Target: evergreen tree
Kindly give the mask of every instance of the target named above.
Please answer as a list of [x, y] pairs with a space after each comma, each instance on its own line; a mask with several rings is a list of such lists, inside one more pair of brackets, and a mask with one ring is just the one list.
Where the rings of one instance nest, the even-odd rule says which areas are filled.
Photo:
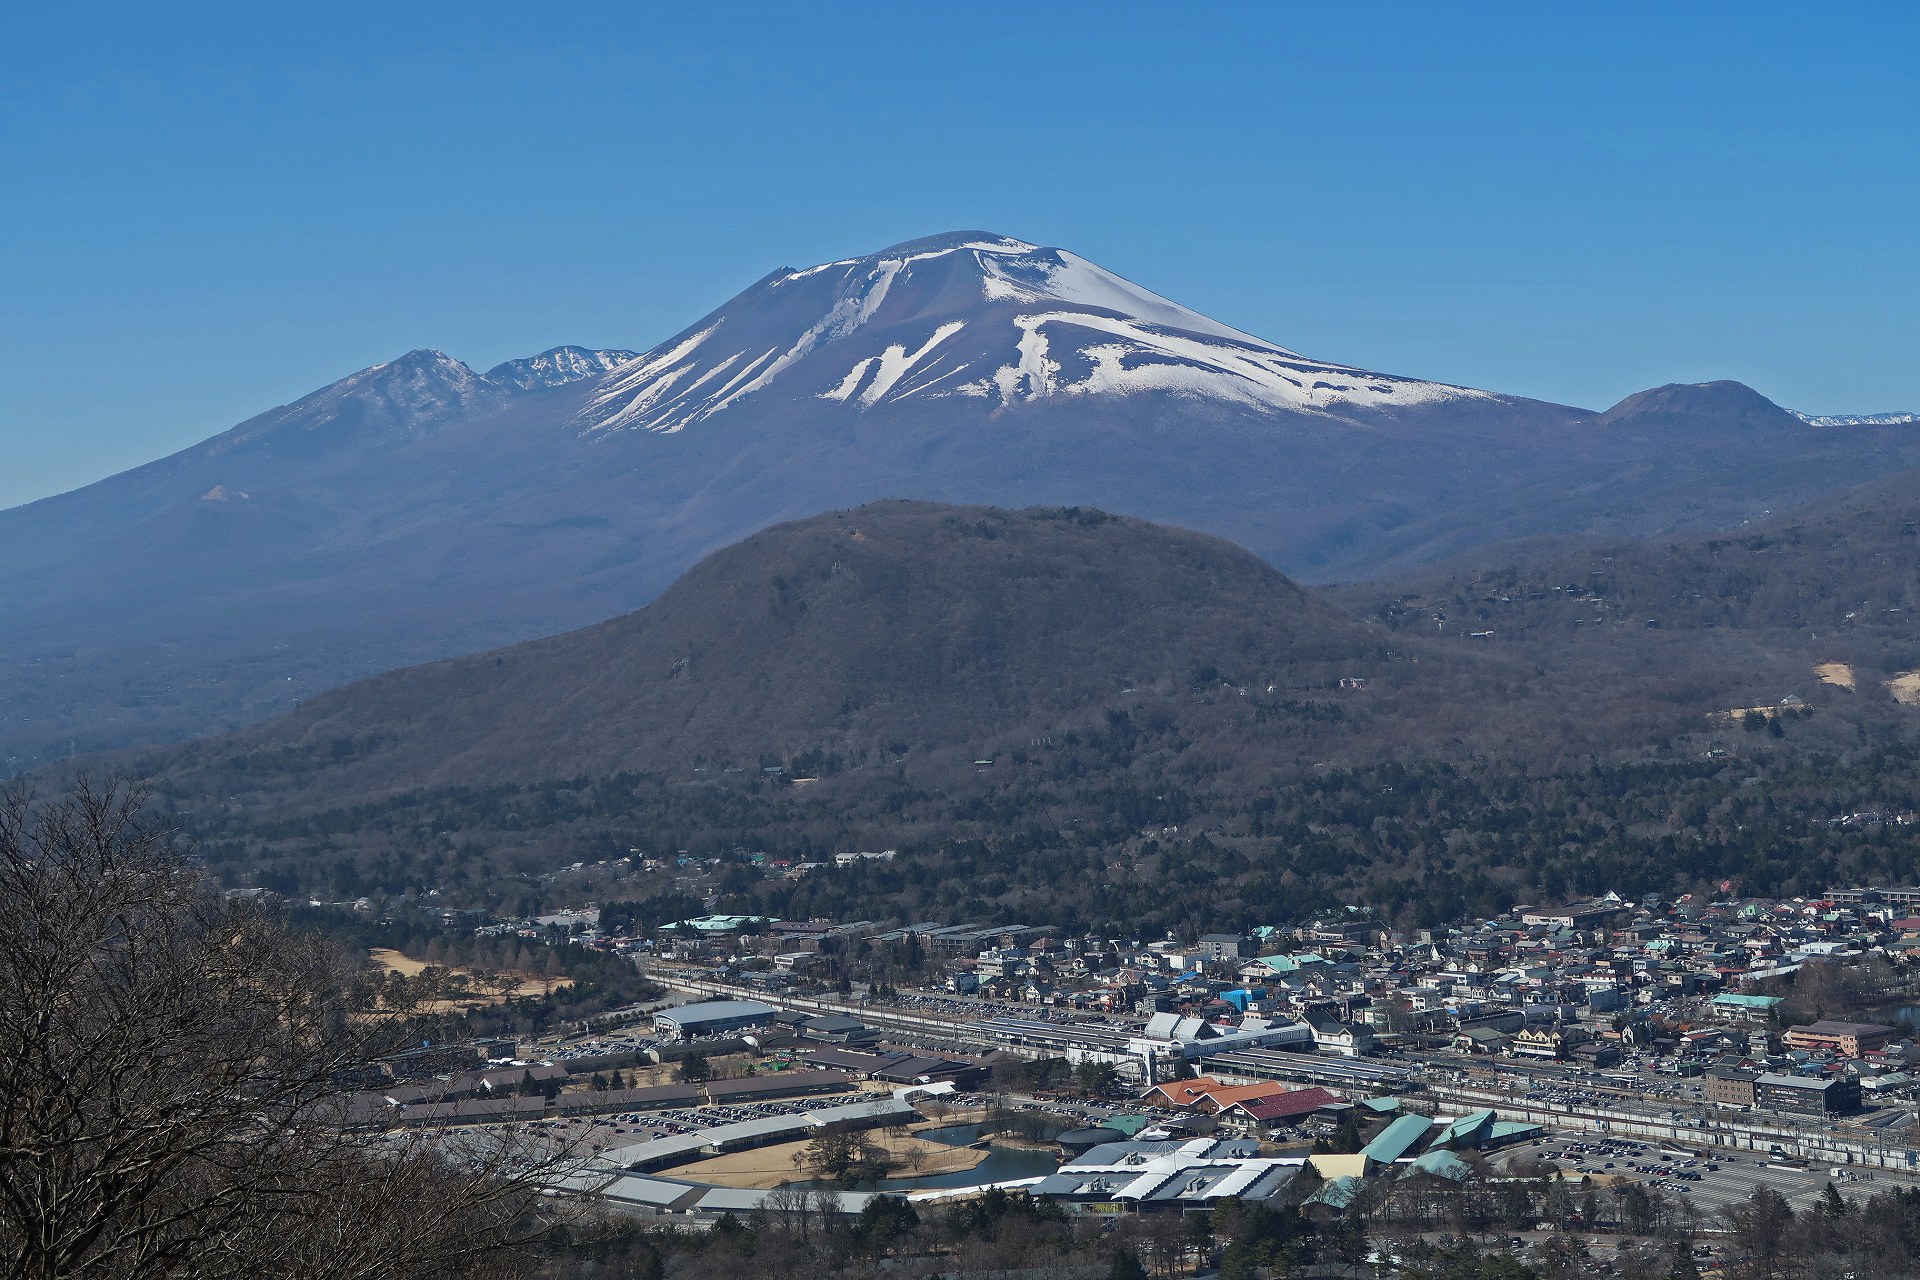
[[1666, 1276], [1666, 1280], [1701, 1280], [1701, 1274], [1694, 1259], [1691, 1247], [1687, 1243], [1683, 1242], [1675, 1246], [1673, 1260]]

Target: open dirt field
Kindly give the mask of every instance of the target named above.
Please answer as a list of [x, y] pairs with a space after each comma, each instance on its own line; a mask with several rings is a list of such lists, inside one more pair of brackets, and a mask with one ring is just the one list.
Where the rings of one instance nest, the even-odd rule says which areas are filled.
[[1856, 689], [1856, 679], [1854, 671], [1850, 665], [1838, 662], [1829, 662], [1816, 665], [1813, 669], [1815, 675], [1824, 683], [1850, 690]]
[[1709, 713], [1709, 719], [1722, 719], [1738, 722], [1750, 713], [1756, 713], [1770, 720], [1780, 714], [1780, 707], [1761, 705], [1758, 706], [1733, 708], [1720, 712]]
[[[487, 1007], [501, 1003], [509, 997], [542, 996], [571, 984], [573, 979], [562, 977], [550, 981], [536, 978], [523, 978], [513, 989], [496, 994], [475, 995], [459, 999], [431, 1001], [423, 1012], [448, 1012]], [[378, 966], [414, 978], [431, 966], [389, 948], [370, 949], [369, 958]], [[474, 977], [469, 971], [454, 967], [442, 966], [455, 975]]]
[[[793, 1158], [804, 1151], [809, 1143], [800, 1141], [719, 1156], [663, 1171], [663, 1176], [736, 1188], [771, 1188], [786, 1182], [806, 1180], [813, 1175]], [[954, 1147], [911, 1136], [899, 1137], [874, 1132], [868, 1138], [897, 1158], [893, 1176], [907, 1177], [957, 1172], [973, 1168], [987, 1157], [988, 1152], [978, 1148]], [[912, 1153], [919, 1152], [921, 1163], [912, 1163]]]
[[1904, 705], [1920, 705], [1920, 671], [1908, 671], [1900, 674], [1886, 682], [1886, 686], [1896, 701]]

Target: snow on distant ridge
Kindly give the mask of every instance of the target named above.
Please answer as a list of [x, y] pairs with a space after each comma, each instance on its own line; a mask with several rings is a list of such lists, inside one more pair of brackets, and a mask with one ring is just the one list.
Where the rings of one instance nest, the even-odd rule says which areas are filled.
[[573, 345], [564, 345], [533, 356], [504, 362], [487, 371], [484, 376], [488, 381], [513, 386], [523, 391], [562, 386], [582, 379], [599, 376], [635, 359], [638, 353], [619, 349], [595, 350]]
[[1176, 304], [1068, 251], [973, 230], [907, 242], [868, 256], [774, 272], [683, 333], [606, 375], [576, 421], [587, 432], [628, 429], [673, 433], [756, 396], [794, 405], [825, 401], [861, 410], [912, 399], [974, 398], [1001, 406], [1044, 399], [1166, 393], [1262, 409], [1331, 413], [1492, 396], [1484, 392], [1315, 361]]
[[1864, 415], [1813, 415], [1798, 411], [1790, 410], [1793, 415], [1809, 425], [1828, 427], [1906, 425], [1920, 422], [1920, 412], [1898, 412]]

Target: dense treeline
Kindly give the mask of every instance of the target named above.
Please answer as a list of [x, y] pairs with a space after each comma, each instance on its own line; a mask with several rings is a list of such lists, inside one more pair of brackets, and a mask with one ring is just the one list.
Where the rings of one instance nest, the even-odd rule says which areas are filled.
[[[1223, 544], [1069, 511], [968, 517], [909, 506], [805, 523], [683, 586], [640, 620], [358, 686], [282, 725], [155, 758], [162, 808], [190, 828], [224, 881], [334, 899], [441, 891], [448, 902], [520, 914], [569, 895], [653, 903], [681, 887], [568, 875], [567, 868], [641, 854], [731, 859], [700, 891], [746, 908], [796, 914], [1032, 919], [1179, 929], [1271, 920], [1356, 901], [1412, 925], [1498, 910], [1518, 899], [1689, 888], [1731, 879], [1751, 893], [1817, 891], [1834, 879], [1913, 880], [1913, 827], [1826, 828], [1842, 812], [1913, 810], [1920, 709], [1898, 703], [1888, 678], [1920, 665], [1919, 504], [1892, 490], [1737, 536], [1511, 549], [1486, 566], [1308, 594]], [[764, 884], [736, 853], [800, 863], [885, 847], [902, 850], [897, 862]]]
[[1230, 1204], [1212, 1216], [1156, 1215], [1111, 1221], [1068, 1215], [1059, 1205], [996, 1189], [952, 1207], [913, 1206], [897, 1197], [878, 1197], [851, 1223], [823, 1213], [808, 1193], [796, 1187], [775, 1193], [763, 1210], [739, 1219], [727, 1217], [710, 1233], [652, 1229], [628, 1219], [581, 1231], [581, 1243], [552, 1248], [541, 1275], [586, 1280], [734, 1277], [746, 1272], [810, 1280], [815, 1277], [895, 1277], [910, 1280], [956, 1275], [1100, 1276], [1118, 1280], [1172, 1280], [1215, 1255], [1223, 1244], [1239, 1263], [1234, 1276], [1253, 1280], [1252, 1264], [1293, 1268], [1321, 1261], [1352, 1262], [1365, 1258], [1366, 1240], [1357, 1230], [1338, 1221], [1314, 1223], [1296, 1209]]
[[[1298, 1176], [1276, 1204], [1219, 1203], [1209, 1215], [1069, 1216], [1057, 1206], [999, 1190], [942, 1210], [881, 1196], [851, 1222], [830, 1217], [806, 1190], [783, 1188], [763, 1209], [703, 1234], [652, 1228], [630, 1219], [588, 1225], [544, 1251], [542, 1276], [702, 1279], [752, 1270], [804, 1280], [830, 1276], [895, 1276], [915, 1280], [940, 1275], [1006, 1273], [1168, 1280], [1198, 1267], [1215, 1267], [1222, 1280], [1305, 1275], [1309, 1269], [1389, 1260], [1402, 1280], [1580, 1280], [1603, 1271], [1630, 1280], [1699, 1280], [1703, 1254], [1733, 1280], [1814, 1280], [1828, 1276], [1904, 1280], [1920, 1252], [1920, 1191], [1891, 1191], [1849, 1201], [1830, 1185], [1812, 1207], [1798, 1213], [1767, 1187], [1719, 1212], [1702, 1214], [1683, 1200], [1633, 1183], [1603, 1190], [1567, 1183], [1546, 1170], [1494, 1178], [1469, 1155], [1473, 1167], [1463, 1181], [1429, 1176], [1368, 1180], [1342, 1213], [1300, 1206], [1321, 1184], [1309, 1168]], [[1524, 1257], [1503, 1246], [1513, 1232], [1532, 1233]], [[1589, 1243], [1596, 1232], [1619, 1238], [1618, 1247]]]
[[422, 912], [376, 917], [327, 909], [301, 909], [287, 912], [287, 925], [298, 932], [316, 934], [360, 950], [389, 949], [430, 966], [417, 980], [392, 972], [383, 979], [391, 994], [456, 1003], [494, 989], [510, 993], [496, 1003], [462, 1013], [461, 1034], [536, 1034], [659, 994], [662, 989], [640, 976], [627, 958], [567, 944], [557, 929], [543, 939], [475, 936], [470, 929], [450, 928], [436, 916]]
[[1911, 648], [1915, 608], [1920, 602], [1915, 560], [1920, 537], [1920, 504], [1904, 482], [1860, 491], [1819, 509], [1739, 532], [1666, 539], [1551, 542], [1469, 552], [1455, 570], [1422, 572], [1397, 582], [1340, 587], [1329, 593], [1344, 604], [1399, 631], [1437, 634], [1436, 613], [1457, 624], [1453, 632], [1494, 626], [1503, 639], [1551, 631], [1562, 645], [1601, 645], [1614, 626], [1671, 631], [1742, 633], [1782, 644], [1793, 637], [1823, 643], [1830, 657], [1861, 664], [1874, 674], [1909, 669], [1920, 657]]
[[[637, 775], [516, 787], [444, 789], [255, 825], [242, 816], [198, 821], [205, 858], [229, 882], [338, 897], [442, 891], [442, 902], [524, 913], [580, 890], [564, 869], [576, 862], [653, 855], [721, 858], [708, 886], [726, 908], [792, 917], [853, 915], [942, 920], [1028, 918], [1087, 928], [1204, 929], [1299, 917], [1338, 904], [1368, 904], [1399, 925], [1420, 925], [1501, 911], [1518, 901], [1616, 890], [1626, 894], [1707, 889], [1729, 880], [1753, 894], [1813, 894], [1838, 881], [1911, 882], [1920, 878], [1920, 827], [1893, 820], [1920, 807], [1920, 747], [1902, 742], [1831, 754], [1752, 734], [1747, 754], [1710, 759], [1680, 753], [1531, 774], [1494, 763], [1411, 762], [1319, 770], [1299, 779], [1252, 781], [1227, 761], [1122, 779], [1094, 770], [983, 771], [961, 791], [933, 791], [899, 773], [890, 786], [836, 792], [749, 780], [691, 788]], [[650, 928], [704, 906], [663, 877], [624, 876], [595, 890], [620, 919]], [[828, 861], [833, 851], [898, 847], [899, 858], [770, 879], [745, 856]], [[1880, 823], [1836, 828], [1830, 819], [1863, 810], [1884, 815]], [[1080, 746], [1086, 753], [1119, 749], [1103, 740]]]
[[[1833, 882], [1920, 880], [1916, 828], [1890, 822], [1830, 830], [1829, 818], [1862, 810], [1890, 816], [1920, 808], [1914, 710], [1896, 705], [1881, 681], [1915, 663], [1912, 554], [1920, 510], [1897, 494], [1876, 508], [1871, 495], [1853, 506], [1737, 536], [1524, 553], [1497, 567], [1339, 593], [1407, 649], [1368, 649], [1363, 663], [1315, 667], [1311, 680], [1271, 681], [1268, 658], [1221, 640], [1176, 677], [1111, 694], [1041, 730], [976, 736], [964, 751], [902, 740], [848, 753], [819, 746], [755, 752], [745, 768], [687, 767], [480, 787], [438, 787], [331, 805], [307, 785], [372, 749], [358, 740], [225, 754], [202, 763], [222, 802], [180, 781], [168, 796], [227, 882], [338, 898], [442, 890], [451, 901], [522, 913], [583, 888], [561, 868], [639, 853], [729, 860], [703, 889], [737, 907], [781, 914], [1049, 920], [1070, 926], [1195, 929], [1300, 916], [1341, 903], [1363, 903], [1406, 925], [1500, 911], [1518, 899], [1693, 889], [1730, 881], [1750, 893], [1815, 893]], [[766, 882], [740, 854], [806, 862], [882, 847], [902, 850], [897, 861]], [[599, 898], [635, 901], [634, 922], [655, 925], [689, 910], [665, 883], [591, 884]], [[1767, 705], [1796, 690], [1808, 705], [1797, 711], [1714, 720], [1707, 711]], [[1813, 662], [1846, 661], [1854, 689], [1815, 680]], [[1365, 671], [1361, 687], [1336, 688], [1335, 673]]]

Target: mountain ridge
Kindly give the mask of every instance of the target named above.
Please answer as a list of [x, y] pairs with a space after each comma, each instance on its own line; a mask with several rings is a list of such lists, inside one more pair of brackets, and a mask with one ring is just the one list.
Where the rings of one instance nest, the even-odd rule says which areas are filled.
[[1595, 425], [1607, 429], [1637, 428], [1653, 430], [1683, 428], [1707, 418], [1719, 429], [1744, 432], [1799, 429], [1807, 422], [1746, 385], [1729, 379], [1693, 384], [1668, 384], [1634, 393], [1594, 417]]
[[579, 628], [639, 608], [704, 556], [769, 525], [887, 497], [1006, 507], [1085, 505], [1227, 537], [1303, 580], [1398, 572], [1484, 543], [1537, 535], [1627, 535], [1729, 526], [1920, 462], [1920, 438], [1898, 426], [1838, 431], [1777, 419], [1756, 434], [1724, 405], [1695, 399], [1676, 422], [1600, 425], [1591, 411], [1321, 362], [1215, 322], [1062, 249], [971, 231], [764, 277], [679, 336], [640, 354], [561, 347], [480, 373], [426, 349], [362, 371], [163, 460], [0, 515], [0, 767], [25, 768], [58, 755], [236, 729], [361, 675]]
[[1900, 411], [1875, 414], [1835, 415], [1820, 415], [1794, 410], [1793, 415], [1809, 425], [1830, 427], [1859, 426], [1890, 426], [1920, 423], [1920, 412]]

